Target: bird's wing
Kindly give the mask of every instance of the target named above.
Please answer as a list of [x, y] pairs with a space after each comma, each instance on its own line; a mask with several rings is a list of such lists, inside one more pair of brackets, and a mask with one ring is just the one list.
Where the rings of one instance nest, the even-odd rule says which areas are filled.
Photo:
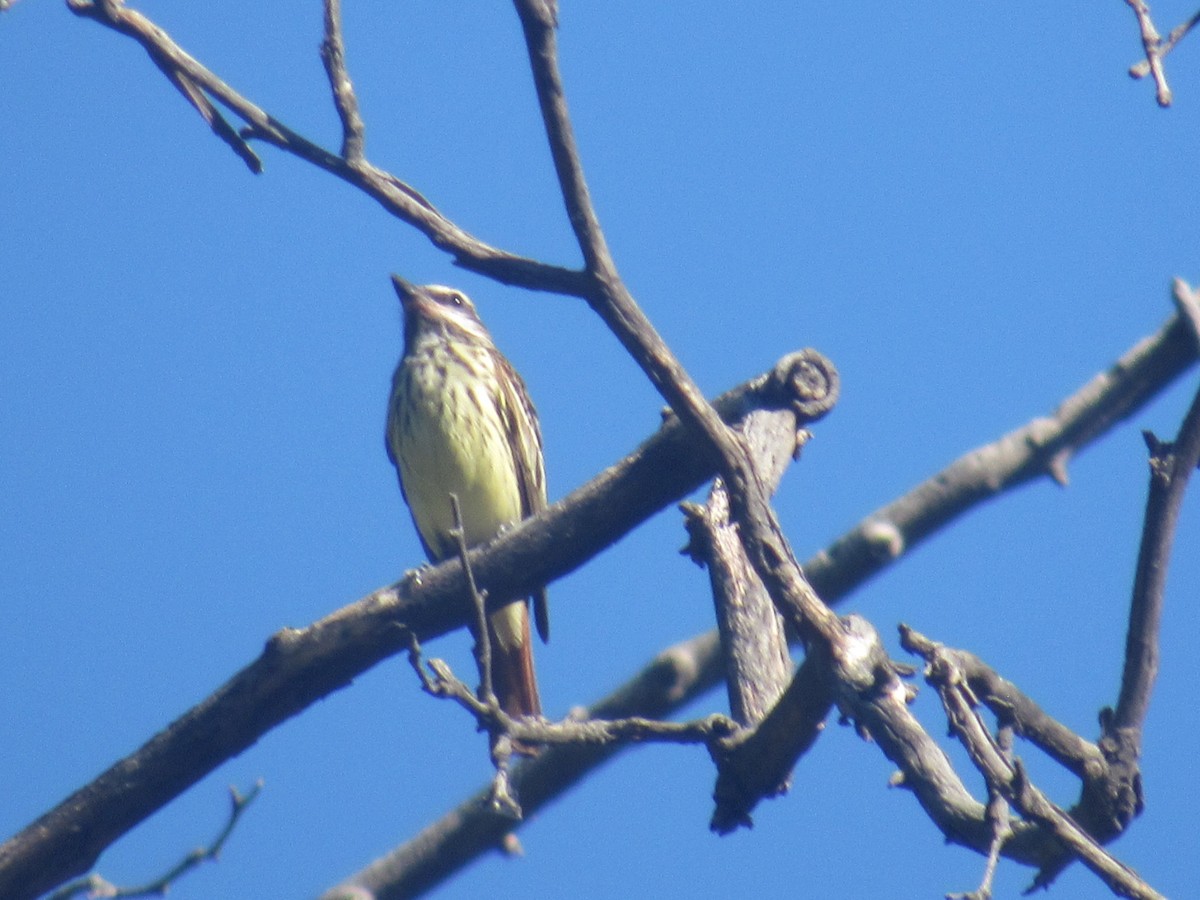
[[[537, 414], [521, 377], [504, 357], [497, 352], [494, 360], [507, 377], [497, 379], [504, 394], [499, 399], [509, 445], [511, 449], [521, 497], [522, 518], [526, 518], [544, 509], [548, 505], [540, 425]], [[543, 587], [532, 595], [536, 628], [543, 642], [549, 640], [549, 617], [546, 591]]]

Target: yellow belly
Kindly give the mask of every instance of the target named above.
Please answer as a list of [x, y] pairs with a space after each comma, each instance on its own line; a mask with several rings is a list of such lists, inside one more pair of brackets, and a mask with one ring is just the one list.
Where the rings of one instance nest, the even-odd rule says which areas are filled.
[[[436, 562], [457, 552], [449, 534], [455, 525], [450, 494], [458, 496], [467, 546], [475, 546], [493, 538], [504, 527], [522, 519], [521, 495], [513, 455], [495, 399], [483, 390], [480, 382], [452, 376], [432, 383], [409, 372], [402, 374], [399, 388], [408, 392], [405, 427], [392, 430], [389, 435], [405, 493], [418, 530]], [[522, 600], [506, 607], [491, 616], [498, 640], [507, 647], [521, 644], [526, 611]]]
[[491, 539], [505, 526], [521, 520], [520, 492], [511, 452], [497, 414], [468, 416], [448, 412], [478, 407], [474, 402], [448, 397], [442, 412], [420, 403], [411, 409], [409, 435], [399, 456], [404, 489], [423, 539], [440, 560], [453, 551], [446, 538], [454, 524], [450, 494], [458, 496], [468, 546], [473, 546]]

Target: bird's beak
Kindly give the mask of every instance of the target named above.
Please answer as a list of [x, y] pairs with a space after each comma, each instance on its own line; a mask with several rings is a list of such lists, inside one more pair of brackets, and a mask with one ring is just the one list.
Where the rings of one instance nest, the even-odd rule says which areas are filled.
[[401, 302], [402, 306], [406, 308], [418, 298], [419, 294], [416, 286], [407, 281], [398, 275], [392, 273], [391, 278], [395, 290]]

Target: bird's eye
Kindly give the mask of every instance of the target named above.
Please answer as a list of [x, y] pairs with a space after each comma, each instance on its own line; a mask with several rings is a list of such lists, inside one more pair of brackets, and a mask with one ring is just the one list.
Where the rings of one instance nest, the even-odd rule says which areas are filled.
[[455, 292], [450, 295], [449, 299], [451, 304], [457, 307], [462, 307], [464, 304], [464, 297], [459, 293]]

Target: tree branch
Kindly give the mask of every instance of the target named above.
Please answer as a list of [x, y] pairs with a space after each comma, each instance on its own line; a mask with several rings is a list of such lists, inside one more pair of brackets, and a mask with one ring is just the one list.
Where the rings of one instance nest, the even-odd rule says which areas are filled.
[[586, 298], [677, 414], [710, 451], [729, 492], [731, 512], [750, 563], [780, 612], [806, 643], [816, 639], [835, 656], [840, 650], [841, 633], [838, 620], [809, 585], [768, 501], [768, 494], [752, 463], [747, 447], [720, 419], [633, 299], [620, 278], [605, 241], [587, 189], [568, 113], [557, 60], [554, 6], [541, 0], [515, 0], [526, 40], [533, 77], [566, 208], [582, 252], [590, 282]]
[[350, 167], [361, 165], [364, 160], [365, 126], [360, 114], [357, 100], [345, 62], [345, 51], [342, 29], [340, 0], [324, 0], [324, 23], [325, 35], [319, 52], [328, 77], [336, 109], [342, 124], [343, 136], [341, 155]]
[[[794, 680], [783, 620], [749, 563], [735, 526], [730, 522], [728, 493], [721, 478], [715, 480], [706, 505], [683, 504], [690, 543], [685, 551], [710, 571], [731, 714], [743, 729], [713, 748], [717, 771], [711, 827], [720, 834], [751, 824], [750, 813], [760, 799], [786, 793], [795, 761], [815, 742], [833, 701], [825, 664], [816, 653], [807, 655]], [[752, 414], [738, 430], [753, 454], [756, 469], [773, 493], [790, 460], [797, 457], [808, 433], [795, 431], [795, 417], [783, 411], [763, 411]], [[824, 368], [822, 361], [799, 356], [791, 371], [803, 383], [813, 383], [808, 414], [822, 413], [836, 402], [838, 390], [836, 373]]]
[[[247, 100], [182, 49], [164, 31], [139, 12], [129, 9], [119, 0], [68, 0], [68, 7], [79, 16], [93, 20], [137, 41], [209, 124], [257, 173], [262, 167], [244, 140], [248, 138], [260, 139], [339, 178], [375, 199], [385, 210], [423, 233], [433, 244], [451, 255], [457, 265], [507, 284], [577, 296], [584, 294], [585, 280], [581, 272], [518, 256], [480, 241], [441, 214], [420, 192], [360, 156], [362, 132], [356, 119], [356, 104], [340, 50], [336, 7], [326, 7], [326, 69], [333, 87], [335, 105], [342, 120], [344, 158], [330, 152], [288, 128], [281, 121]], [[208, 98], [212, 98], [247, 124], [239, 133], [219, 116]]]
[[[1033, 479], [1049, 476], [1062, 486], [1068, 482], [1067, 464], [1078, 451], [1136, 412], [1152, 396], [1194, 363], [1199, 345], [1185, 317], [1175, 315], [1155, 334], [1130, 347], [1109, 369], [1098, 374], [1060, 404], [1050, 416], [1035, 419], [994, 442], [971, 451], [893, 503], [878, 510], [804, 566], [805, 571], [820, 595], [828, 600], [841, 596], [858, 582], [880, 570], [975, 504]], [[853, 577], [854, 583], [844, 582], [845, 576]]]
[[[33, 897], [90, 868], [101, 850], [224, 761], [243, 751], [274, 727], [406, 645], [399, 621], [408, 622], [424, 641], [466, 623], [469, 614], [457, 561], [421, 572], [419, 585], [408, 581], [382, 589], [304, 629], [282, 632], [270, 641], [262, 657], [130, 757], [119, 762], [0, 847], [0, 897]], [[804, 565], [817, 588], [829, 602], [835, 602], [961, 514], [998, 493], [1052, 471], [1052, 460], [1066, 460], [1152, 399], [1197, 360], [1196, 338], [1178, 314], [1061, 404], [1053, 416], [1037, 419], [992, 444], [975, 450], [897, 500], [875, 512]], [[473, 566], [497, 596], [516, 595], [567, 572], [666, 505], [679, 500], [712, 474], [683, 427], [672, 418], [643, 447], [562, 501], [472, 554]], [[685, 679], [671, 662], [651, 664], [651, 675], [619, 692], [623, 711], [597, 714], [663, 716], [718, 683], [720, 672], [715, 633], [693, 639], [694, 656], [667, 655], [689, 671]], [[543, 802], [558, 794], [614, 753], [560, 755], [557, 749], [538, 762]], [[716, 406], [735, 423], [757, 404], [778, 406], [792, 401], [773, 392], [793, 379], [766, 375], [718, 399]], [[493, 844], [467, 841], [462, 852], [449, 853], [430, 865], [456, 869]], [[523, 798], [526, 810], [536, 809], [526, 788]], [[784, 359], [778, 369], [792, 370]]]
[[1114, 728], [1135, 728], [1140, 731], [1144, 722], [1158, 667], [1158, 644], [1167, 573], [1179, 514], [1191, 475], [1200, 460], [1200, 396], [1198, 392], [1188, 410], [1175, 441], [1164, 444], [1147, 431], [1144, 436], [1151, 451], [1151, 477], [1142, 539], [1138, 560], [1130, 612], [1125, 665], [1120, 694], [1113, 718]]
[[191, 870], [208, 861], [216, 861], [245, 811], [262, 791], [263, 782], [260, 778], [247, 793], [243, 794], [231, 785], [229, 789], [231, 803], [228, 818], [218, 835], [209, 845], [198, 847], [190, 851], [164, 874], [143, 884], [123, 887], [116, 886], [95, 873], [63, 886], [48, 896], [45, 900], [66, 900], [81, 895], [91, 898], [111, 898], [117, 900], [124, 898], [159, 897], [166, 896], [170, 888]]
[[[456, 560], [415, 572], [303, 629], [286, 629], [273, 636], [258, 659], [133, 754], [119, 762], [0, 847], [0, 898], [32, 897], [90, 868], [102, 849], [216, 767], [251, 746], [260, 736], [407, 645], [408, 632], [425, 641], [466, 624], [471, 614], [462, 565]], [[643, 446], [577, 491], [470, 554], [471, 565], [494, 609], [576, 568], [666, 505], [677, 502], [713, 475], [710, 465], [678, 421], [670, 418]], [[784, 357], [778, 369], [718, 398], [715, 405], [736, 422], [757, 407], [790, 406], [805, 399], [794, 393], [792, 357]]]
[[1151, 18], [1148, 4], [1143, 0], [1126, 0], [1127, 4], [1134, 12], [1138, 22], [1141, 40], [1149, 73], [1153, 75], [1156, 87], [1156, 101], [1160, 107], [1169, 107], [1172, 102], [1172, 93], [1167, 82], [1162, 63], [1163, 52], [1161, 39]]
[[1009, 761], [983, 724], [975, 709], [972, 694], [966, 689], [966, 679], [954, 662], [952, 655], [940, 653], [941, 647], [910, 631], [907, 641], [919, 649], [928, 661], [927, 680], [936, 687], [946, 709], [951, 729], [965, 747], [975, 766], [984, 776], [990, 789], [997, 791], [1028, 820], [1040, 823], [1113, 890], [1122, 896], [1159, 900], [1163, 899], [1125, 866], [1105, 852], [1094, 839], [1032, 784], [1019, 760]]
[[[513, 740], [531, 744], [603, 746], [630, 743], [707, 744], [734, 734], [738, 729], [738, 725], [725, 715], [714, 714], [689, 722], [678, 723], [644, 716], [629, 716], [616, 718], [571, 716], [555, 722], [530, 718], [516, 719], [506, 714], [494, 699], [480, 696], [454, 675], [448, 664], [438, 658], [427, 661], [433, 677], [422, 673], [422, 686], [434, 696], [452, 700], [473, 716], [484, 730], [508, 736]], [[410, 647], [411, 664], [420, 671], [420, 648], [415, 644]]]
[[[1170, 90], [1164, 83], [1158, 82], [1158, 76], [1163, 74], [1161, 61], [1200, 21], [1200, 11], [1194, 14], [1190, 18], [1174, 28], [1164, 40], [1159, 40], [1157, 32], [1149, 18], [1149, 10], [1143, 3], [1141, 12], [1134, 3], [1127, 0], [1134, 9], [1139, 21], [1139, 26], [1142, 31], [1143, 47], [1147, 57], [1129, 68], [1129, 76], [1135, 79], [1141, 79], [1155, 71], [1154, 63], [1157, 62], [1156, 85], [1160, 94], [1165, 87], [1170, 102]], [[1146, 31], [1142, 23], [1143, 15], [1149, 24], [1152, 50], [1146, 51]]]
[[[731, 713], [741, 725], [757, 725], [779, 698], [789, 682], [792, 667], [781, 617], [752, 569], [729, 515], [729, 498], [722, 479], [716, 478], [705, 505], [683, 504], [689, 540], [684, 552], [709, 571], [725, 660]], [[796, 433], [796, 419], [787, 409], [752, 413], [738, 429], [751, 449], [761, 475], [774, 492], [790, 460], [798, 457], [808, 432]], [[816, 381], [823, 386], [821, 411], [832, 408], [837, 398], [836, 372], [823, 369]], [[797, 369], [809, 361], [797, 359]]]
[[[1037, 477], [1049, 476], [1065, 481], [1066, 461], [1137, 411], [1197, 361], [1197, 342], [1187, 322], [1176, 314], [1156, 333], [1136, 343], [1106, 371], [1097, 375], [1061, 403], [1051, 416], [1037, 418], [994, 442], [970, 452], [896, 500], [865, 517], [856, 527], [803, 564], [825, 601], [836, 603], [943, 527], [985, 501]], [[500, 846], [514, 823], [495, 819], [480, 807], [486, 787], [411, 839], [323, 895], [322, 900], [335, 900], [358, 888], [375, 900], [415, 897], [454, 874], [481, 855]], [[667, 716], [717, 685], [723, 676], [718, 635], [714, 630], [664, 650], [630, 681], [589, 709], [588, 716]], [[943, 831], [984, 852], [991, 844], [994, 831], [984, 807], [971, 798], [946, 763], [946, 756], [919, 729], [895, 731], [896, 755], [911, 761], [914, 783], [928, 785], [929, 805], [943, 817], [935, 821]], [[620, 749], [556, 748], [519, 768], [524, 809], [528, 815], [552, 802], [616, 754]]]

